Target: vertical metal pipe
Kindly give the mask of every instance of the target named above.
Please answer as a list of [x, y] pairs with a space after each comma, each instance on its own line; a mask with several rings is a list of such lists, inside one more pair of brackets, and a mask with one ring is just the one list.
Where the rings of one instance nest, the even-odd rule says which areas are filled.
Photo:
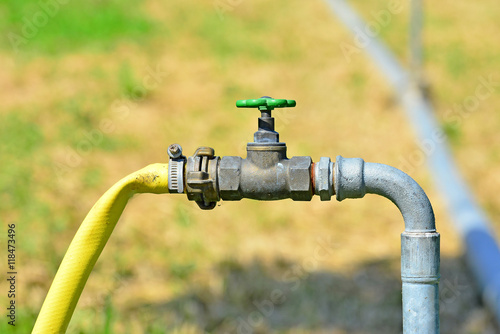
[[413, 179], [403, 172], [395, 168], [385, 165], [365, 162], [358, 158], [346, 159], [340, 156], [336, 158], [334, 185], [338, 201], [348, 198], [361, 198], [367, 193], [378, 194], [391, 200], [399, 209], [404, 218], [405, 230], [401, 236], [401, 270], [403, 305], [403, 333], [435, 334], [439, 333], [439, 298], [438, 293], [440, 258], [440, 237], [435, 228], [435, 219], [432, 207], [424, 191]]
[[401, 272], [403, 304], [403, 323], [404, 333], [439, 333], [439, 298], [438, 291], [440, 258], [439, 254], [440, 244], [439, 232], [426, 233], [405, 232], [401, 236]]

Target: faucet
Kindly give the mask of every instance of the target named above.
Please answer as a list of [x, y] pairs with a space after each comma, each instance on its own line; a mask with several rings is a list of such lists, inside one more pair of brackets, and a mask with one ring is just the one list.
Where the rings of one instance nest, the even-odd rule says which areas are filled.
[[[287, 157], [287, 145], [279, 140], [279, 134], [275, 129], [275, 121], [271, 114], [274, 108], [296, 107], [296, 100], [274, 99], [268, 96], [264, 96], [258, 99], [238, 100], [235, 106], [239, 108], [257, 108], [261, 114], [258, 120], [258, 129], [254, 134], [254, 141], [246, 144], [247, 158], [235, 156], [217, 157], [213, 148], [199, 147], [192, 157], [186, 158], [181, 155], [170, 159], [169, 164], [172, 168], [169, 180], [182, 180], [185, 166], [185, 186], [178, 182], [170, 188], [171, 193], [186, 193], [189, 200], [196, 202], [201, 209], [213, 209], [220, 200], [237, 201], [243, 198], [266, 201], [290, 198], [295, 201], [310, 201], [314, 195], [319, 196], [321, 201], [329, 201], [334, 194], [339, 202], [348, 198], [362, 198], [367, 193], [380, 195], [389, 199], [398, 207], [404, 219], [405, 229], [401, 236], [401, 273], [403, 297], [403, 321], [404, 333], [439, 333], [439, 298], [438, 293], [440, 257], [440, 236], [435, 227], [435, 219], [432, 207], [423, 189], [409, 176], [402, 171], [388, 165], [366, 162], [359, 158], [344, 158], [339, 155], [333, 163], [329, 157], [322, 157], [315, 164], [309, 156]], [[169, 146], [169, 151], [183, 151], [177, 143]]]
[[339, 155], [333, 163], [329, 157], [322, 157], [315, 164], [309, 156], [287, 158], [287, 144], [280, 142], [272, 113], [275, 108], [296, 107], [296, 101], [265, 96], [258, 99], [240, 100], [235, 103], [238, 108], [258, 108], [261, 114], [258, 120], [258, 129], [254, 134], [254, 141], [247, 144], [247, 158], [235, 156], [217, 157], [213, 148], [200, 146], [191, 157], [184, 157], [180, 144], [173, 144], [168, 147], [169, 162], [150, 165], [122, 179], [105, 193], [87, 215], [70, 245], [56, 275], [39, 314], [32, 333], [63, 333], [67, 327], [89, 275], [112, 232], [129, 198], [138, 193], [174, 194], [185, 194], [203, 210], [213, 209], [220, 200], [237, 201], [243, 198], [269, 201], [289, 198], [296, 201], [310, 201], [315, 194], [323, 201], [329, 201], [333, 195], [340, 201], [351, 198], [361, 198], [368, 193], [377, 194], [388, 198], [400, 209], [406, 227], [401, 236], [401, 268], [403, 313], [403, 333], [439, 334], [439, 300], [438, 295], [440, 256], [440, 236], [435, 227], [435, 219], [432, 207], [424, 191], [414, 180], [402, 171], [386, 165], [366, 162], [359, 158], [344, 158]]

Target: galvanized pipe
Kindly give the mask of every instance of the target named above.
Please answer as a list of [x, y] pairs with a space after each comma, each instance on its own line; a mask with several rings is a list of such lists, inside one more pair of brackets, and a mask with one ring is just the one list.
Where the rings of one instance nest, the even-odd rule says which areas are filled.
[[337, 155], [334, 173], [334, 184], [337, 200], [341, 201], [347, 198], [362, 198], [366, 193], [377, 194], [388, 198], [399, 208], [405, 223], [405, 230], [401, 236], [401, 270], [403, 305], [403, 334], [416, 333], [434, 334], [439, 333], [439, 298], [438, 293], [440, 257], [440, 237], [435, 228], [435, 219], [432, 207], [424, 191], [411, 177], [396, 168], [381, 164], [367, 163], [358, 158], [344, 158]]

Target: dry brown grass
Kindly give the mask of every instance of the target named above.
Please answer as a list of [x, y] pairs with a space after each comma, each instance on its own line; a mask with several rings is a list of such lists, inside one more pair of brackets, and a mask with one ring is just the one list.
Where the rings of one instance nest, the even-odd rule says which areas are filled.
[[[166, 2], [147, 1], [147, 11], [170, 31], [167, 38], [154, 37], [146, 47], [129, 43], [105, 53], [82, 52], [20, 61], [6, 51], [1, 54], [0, 93], [4, 114], [15, 112], [38, 124], [46, 140], [37, 152], [49, 160], [35, 159], [35, 197], [52, 208], [51, 214], [24, 227], [19, 247], [33, 242], [36, 249], [20, 259], [20, 303], [32, 313], [38, 310], [62, 256], [83, 217], [100, 195], [119, 178], [152, 162], [166, 161], [166, 145], [178, 141], [189, 156], [198, 146], [209, 145], [220, 155], [244, 155], [245, 143], [251, 139], [256, 126], [256, 112], [234, 109], [234, 100], [264, 95], [297, 99], [297, 108], [276, 113], [278, 131], [288, 146], [289, 156], [310, 155], [316, 162], [320, 157], [341, 155], [399, 166], [402, 160], [417, 149], [413, 133], [382, 76], [364, 55], [355, 56], [348, 64], [337, 45], [353, 40], [322, 2], [280, 1], [244, 1], [220, 21], [212, 5], [191, 1]], [[333, 254], [299, 279], [300, 285], [277, 310], [258, 326], [255, 333], [386, 333], [400, 330], [398, 265], [399, 233], [404, 229], [398, 210], [388, 201], [371, 195], [359, 201], [297, 203], [290, 201], [267, 203], [247, 201], [223, 203], [210, 212], [201, 212], [183, 196], [142, 196], [132, 200], [88, 281], [68, 333], [101, 332], [107, 310], [112, 310], [112, 330], [117, 333], [161, 332], [169, 325], [169, 333], [233, 332], [233, 322], [256, 311], [251, 302], [266, 299], [272, 289], [290, 287], [283, 277], [294, 266], [303, 266], [314, 253], [319, 238], [330, 240]], [[444, 119], [443, 111], [473, 93], [479, 76], [495, 74], [499, 81], [498, 40], [497, 7], [494, 2], [478, 4], [446, 1], [429, 6], [426, 67], [439, 119]], [[494, 111], [500, 104], [497, 90], [461, 124], [459, 139], [452, 143], [457, 162], [477, 197], [499, 231], [500, 199], [496, 195], [500, 157], [500, 116]], [[463, 250], [424, 165], [417, 165], [409, 172], [426, 190], [435, 208], [439, 231], [442, 235], [443, 281], [464, 284], [456, 299], [443, 305], [443, 333], [493, 333], [490, 317], [477, 303], [472, 282], [459, 260]], [[168, 73], [158, 87], [132, 106], [128, 115], [114, 113], [113, 103], [124, 97], [120, 73], [126, 63], [139, 84], [150, 66]], [[110, 151], [97, 146], [82, 156], [81, 162], [58, 178], [53, 166], [67, 160], [68, 148], [73, 149], [105, 118], [113, 120], [114, 130], [104, 136], [119, 143]], [[388, 28], [384, 35], [401, 56], [404, 51], [406, 13], [393, 19], [394, 30]], [[18, 220], [23, 207], [2, 212], [4, 220]], [[385, 5], [380, 1], [357, 6], [366, 14]], [[454, 67], [448, 64], [459, 46], [463, 63]], [[84, 118], [67, 114], [73, 101]], [[67, 123], [72, 131], [65, 137], [58, 134]], [[63, 221], [55, 228], [52, 220]]]

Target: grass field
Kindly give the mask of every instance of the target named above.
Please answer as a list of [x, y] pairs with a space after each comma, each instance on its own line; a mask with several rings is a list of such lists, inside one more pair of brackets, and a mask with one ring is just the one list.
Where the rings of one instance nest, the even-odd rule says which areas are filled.
[[[88, 1], [84, 3], [64, 1], [4, 0], [0, 5], [0, 195], [1, 245], [6, 245], [8, 224], [16, 223], [18, 283], [16, 327], [9, 326], [2, 311], [0, 333], [29, 333], [62, 258], [81, 221], [101, 194], [122, 177], [153, 162], [167, 161], [166, 146], [177, 141], [190, 156], [198, 146], [212, 146], [218, 155], [245, 155], [245, 146], [256, 129], [256, 111], [235, 109], [235, 100], [266, 95], [297, 100], [297, 108], [274, 112], [281, 140], [288, 144], [288, 156], [310, 155], [316, 162], [321, 157], [357, 157], [402, 168], [422, 185], [434, 206], [442, 244], [441, 333], [497, 333], [493, 320], [479, 302], [473, 281], [463, 264], [461, 244], [445, 211], [444, 202], [433, 186], [414, 135], [385, 80], [362, 51], [346, 57], [340, 46], [354, 39], [331, 14], [324, 1], [155, 1]], [[130, 202], [87, 283], [67, 333], [238, 333], [396, 333], [400, 331], [399, 235], [404, 227], [396, 206], [384, 199], [370, 195], [359, 201], [305, 202], [223, 202], [212, 211], [201, 211], [183, 195], [141, 195]], [[447, 133], [459, 167], [477, 199], [500, 232], [500, 166], [500, 46], [498, 42], [500, 6], [492, 0], [479, 3], [447, 0], [426, 5], [425, 72], [438, 118]], [[379, 26], [380, 35], [407, 65], [408, 1], [397, 2], [400, 10], [391, 14], [387, 23], [379, 21], [379, 12], [389, 10], [387, 1], [352, 2], [369, 22]], [[468, 103], [485, 80], [490, 82], [487, 95], [472, 107]], [[269, 308], [269, 299], [274, 289], [286, 290], [285, 299]], [[319, 245], [331, 252], [331, 256], [316, 262], [313, 253]], [[0, 307], [8, 305], [7, 284], [1, 280]]]

